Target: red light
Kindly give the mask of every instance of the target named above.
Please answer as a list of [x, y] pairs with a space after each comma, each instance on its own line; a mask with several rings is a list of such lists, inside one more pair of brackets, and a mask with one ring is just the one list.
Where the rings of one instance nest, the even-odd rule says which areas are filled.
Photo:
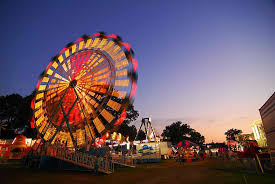
[[83, 41], [81, 40], [85, 40], [82, 38], [80, 38], [76, 40], [75, 43], [78, 42]]
[[31, 109], [35, 109], [34, 108], [35, 97], [31, 102]]
[[34, 123], [34, 117], [32, 117], [31, 122], [31, 128], [34, 129], [35, 128]]
[[114, 125], [120, 125], [125, 119], [127, 115], [126, 110], [124, 109], [120, 117]]

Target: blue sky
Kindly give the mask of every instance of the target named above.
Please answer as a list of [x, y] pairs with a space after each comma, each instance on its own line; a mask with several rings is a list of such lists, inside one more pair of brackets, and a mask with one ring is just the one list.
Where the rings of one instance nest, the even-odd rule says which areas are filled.
[[239, 128], [248, 133], [251, 132], [250, 123], [260, 118], [258, 110], [275, 90], [275, 2], [270, 0], [263, 1], [243, 0], [230, 1], [220, 0], [168, 1], [154, 0], [112, 1], [104, 0], [98, 1], [21, 1], [3, 1], [0, 8], [0, 41], [0, 95], [15, 93], [27, 95], [34, 89], [41, 71], [45, 69], [51, 57], [55, 55], [68, 43], [77, 39], [83, 34], [92, 34], [98, 31], [118, 34], [133, 47], [139, 62], [139, 72], [138, 90], [134, 106], [140, 113], [140, 117], [151, 116], [154, 123], [159, 132], [166, 125], [178, 120], [186, 122], [206, 136], [207, 141], [224, 141], [224, 131], [230, 128]]

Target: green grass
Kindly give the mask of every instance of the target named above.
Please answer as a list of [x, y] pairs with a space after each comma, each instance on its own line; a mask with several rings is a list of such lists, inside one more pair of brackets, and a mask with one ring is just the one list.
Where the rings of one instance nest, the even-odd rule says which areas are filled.
[[232, 168], [232, 163], [223, 162], [211, 160], [181, 164], [177, 163], [173, 160], [166, 160], [159, 163], [145, 164], [140, 164], [135, 168], [116, 168], [114, 173], [110, 175], [99, 175], [95, 176], [90, 172], [71, 171], [53, 170], [33, 170], [21, 168], [0, 168], [1, 175], [0, 180], [1, 184], [17, 183], [20, 182], [25, 184], [30, 183], [49, 184], [58, 183], [86, 183], [84, 184], [93, 183], [124, 184], [128, 183], [132, 184], [137, 183], [170, 183], [174, 184], [181, 183], [228, 183], [259, 184], [266, 183], [275, 184], [275, 176], [270, 174], [260, 176], [255, 173], [240, 172], [239, 167]]

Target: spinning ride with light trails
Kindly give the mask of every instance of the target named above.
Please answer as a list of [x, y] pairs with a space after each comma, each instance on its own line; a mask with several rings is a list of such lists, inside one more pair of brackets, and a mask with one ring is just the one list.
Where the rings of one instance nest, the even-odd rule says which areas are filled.
[[53, 144], [57, 141], [64, 144], [68, 147], [75, 148], [83, 147], [88, 142], [106, 136], [106, 134], [115, 130], [124, 121], [128, 104], [132, 103], [137, 87], [137, 75], [136, 71], [137, 67], [137, 60], [133, 58], [134, 53], [129, 44], [122, 41], [120, 37], [113, 34], [107, 35], [102, 32], [90, 36], [84, 35], [73, 43], [68, 44], [66, 48], [62, 49], [58, 55], [54, 57], [47, 67], [37, 85], [35, 98], [32, 102], [32, 107], [34, 111], [34, 120], [32, 126], [36, 128], [40, 137], [43, 141]]

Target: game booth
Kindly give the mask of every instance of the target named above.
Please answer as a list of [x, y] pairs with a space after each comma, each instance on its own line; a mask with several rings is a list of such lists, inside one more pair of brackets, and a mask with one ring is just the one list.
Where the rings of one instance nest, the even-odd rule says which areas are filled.
[[28, 138], [27, 138], [23, 135], [18, 135], [13, 139], [1, 140], [0, 143], [0, 156], [1, 158], [10, 159], [22, 159], [29, 151], [32, 145], [32, 139]]
[[177, 144], [177, 147], [178, 151], [176, 160], [180, 162], [189, 162], [196, 161], [200, 159], [204, 159], [206, 158], [206, 154], [203, 152], [198, 149], [200, 149], [199, 145], [196, 144], [188, 140], [183, 140]]

